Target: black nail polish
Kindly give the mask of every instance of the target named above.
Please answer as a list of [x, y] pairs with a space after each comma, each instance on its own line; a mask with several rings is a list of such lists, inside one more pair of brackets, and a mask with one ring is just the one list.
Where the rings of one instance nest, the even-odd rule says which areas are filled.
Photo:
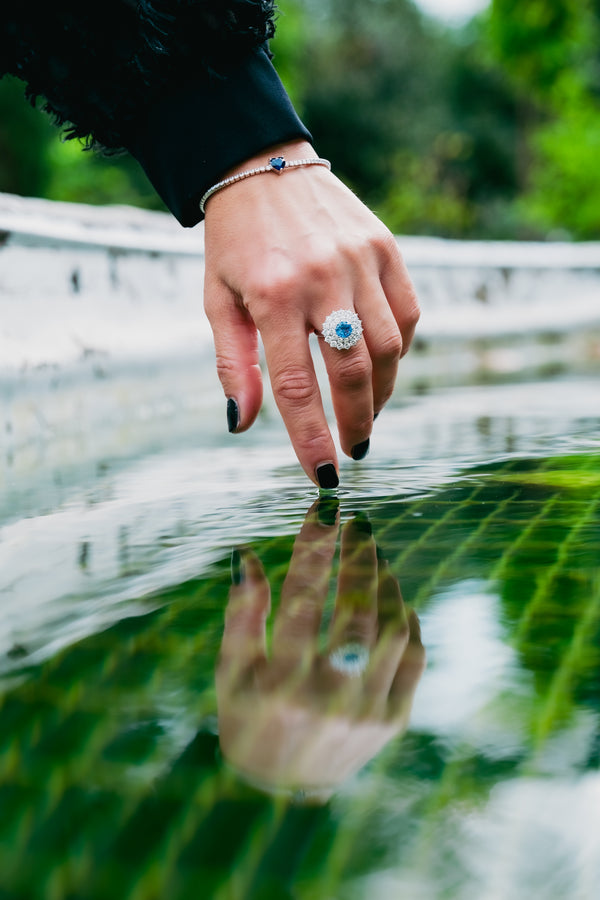
[[231, 577], [233, 586], [238, 586], [243, 583], [245, 576], [244, 565], [242, 556], [238, 549], [233, 549], [231, 556]]
[[231, 433], [235, 431], [239, 425], [239, 421], [240, 419], [238, 406], [236, 402], [232, 397], [227, 400], [227, 423], [229, 432]]
[[328, 527], [335, 526], [337, 514], [339, 506], [339, 501], [337, 497], [322, 497], [319, 501], [317, 507], [317, 513], [318, 521], [323, 525]]
[[372, 527], [370, 522], [368, 518], [365, 513], [360, 512], [356, 514], [354, 519], [352, 520], [354, 528], [360, 533], [368, 536], [372, 536]]
[[335, 489], [339, 484], [339, 479], [335, 467], [332, 463], [326, 463], [319, 466], [315, 471], [315, 472], [319, 486], [323, 489]]
[[353, 460], [361, 460], [366, 456], [369, 451], [370, 445], [370, 439], [367, 439], [351, 448], [351, 455]]
[[373, 421], [376, 421], [378, 417], [380, 414], [380, 412], [378, 412], [374, 414]]

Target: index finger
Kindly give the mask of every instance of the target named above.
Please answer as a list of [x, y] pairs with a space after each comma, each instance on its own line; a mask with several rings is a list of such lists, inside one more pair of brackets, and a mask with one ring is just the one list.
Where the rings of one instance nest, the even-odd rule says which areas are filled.
[[221, 644], [217, 674], [219, 678], [227, 677], [234, 681], [255, 664], [266, 659], [266, 620], [269, 614], [271, 597], [269, 584], [257, 555], [246, 549], [234, 551], [232, 565], [237, 571], [230, 593], [225, 615], [225, 624]]

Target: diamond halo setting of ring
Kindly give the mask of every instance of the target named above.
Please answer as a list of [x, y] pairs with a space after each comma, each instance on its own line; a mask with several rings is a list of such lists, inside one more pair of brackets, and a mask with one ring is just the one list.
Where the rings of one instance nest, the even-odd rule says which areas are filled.
[[325, 341], [332, 347], [336, 349], [349, 349], [356, 345], [362, 336], [363, 331], [362, 324], [357, 314], [351, 310], [337, 310], [328, 315], [322, 327], [322, 335]]
[[331, 668], [340, 673], [352, 677], [357, 677], [363, 674], [368, 665], [370, 655], [368, 649], [359, 643], [352, 642], [341, 646], [332, 651], [329, 656], [329, 664]]

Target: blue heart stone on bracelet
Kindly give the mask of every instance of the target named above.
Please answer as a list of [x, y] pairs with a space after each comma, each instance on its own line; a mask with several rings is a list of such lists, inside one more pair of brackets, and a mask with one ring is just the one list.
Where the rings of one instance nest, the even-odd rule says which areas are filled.
[[275, 172], [280, 173], [282, 172], [286, 164], [285, 158], [281, 157], [274, 157], [269, 159], [269, 165]]

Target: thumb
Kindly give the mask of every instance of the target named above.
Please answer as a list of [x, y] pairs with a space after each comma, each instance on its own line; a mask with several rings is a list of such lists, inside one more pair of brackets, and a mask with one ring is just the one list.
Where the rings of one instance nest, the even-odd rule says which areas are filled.
[[217, 373], [227, 398], [227, 418], [229, 431], [237, 433], [247, 430], [253, 423], [261, 407], [263, 394], [262, 379], [259, 363], [259, 349], [257, 329], [249, 313], [242, 305], [237, 295], [218, 278], [207, 277], [205, 282], [204, 305], [213, 333], [216, 356]]

